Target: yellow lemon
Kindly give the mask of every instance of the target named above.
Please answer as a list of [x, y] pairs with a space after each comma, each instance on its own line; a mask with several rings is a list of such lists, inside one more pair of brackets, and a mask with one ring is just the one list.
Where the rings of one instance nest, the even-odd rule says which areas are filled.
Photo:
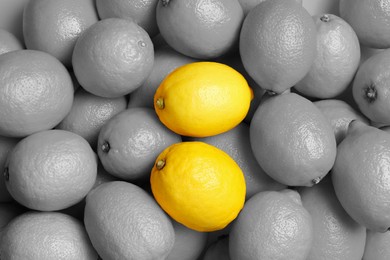
[[253, 95], [252, 91], [243, 75], [228, 65], [216, 62], [201, 61], [187, 64], [180, 66], [167, 75], [156, 90], [154, 97], [154, 106], [156, 112], [163, 124], [173, 131], [184, 136], [202, 137], [216, 135], [227, 131], [238, 125], [245, 117], [248, 112]]
[[217, 148], [203, 142], [191, 141], [174, 144], [165, 149], [157, 158], [151, 173], [151, 190], [157, 202], [173, 219], [187, 227], [199, 231], [208, 232], [222, 229], [235, 219], [240, 211], [243, 207], [245, 199], [246, 189], [244, 176], [239, 166], [228, 154]]

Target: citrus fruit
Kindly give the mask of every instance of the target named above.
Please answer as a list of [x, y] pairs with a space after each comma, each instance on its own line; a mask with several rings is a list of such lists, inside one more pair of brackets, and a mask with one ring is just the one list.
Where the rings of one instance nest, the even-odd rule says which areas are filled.
[[390, 136], [387, 132], [372, 126], [367, 125], [358, 120], [354, 120], [349, 125], [347, 136], [338, 146], [336, 160], [331, 175], [335, 192], [341, 204], [346, 211], [355, 221], [369, 229], [378, 232], [384, 232], [388, 230], [390, 226], [390, 210], [388, 206], [388, 202], [390, 197], [390, 189], [388, 185], [390, 163], [388, 159], [390, 155]]
[[167, 260], [197, 260], [199, 256], [200, 256], [206, 245], [208, 234], [207, 232], [199, 232], [191, 229], [171, 219], [175, 234], [175, 240], [174, 245], [172, 249], [166, 259]]
[[86, 140], [80, 136], [71, 132], [63, 130], [46, 130], [30, 135], [19, 141], [9, 154], [5, 165], [4, 176], [7, 188], [14, 199], [23, 205], [31, 209], [45, 211], [60, 210], [75, 204], [82, 200], [92, 187], [96, 179], [97, 165], [97, 157]]
[[373, 48], [390, 48], [390, 1], [388, 0], [375, 1], [359, 0], [339, 0], [339, 10], [340, 16], [350, 24], [356, 33], [361, 44]]
[[108, 98], [97, 96], [86, 91], [82, 88], [79, 88], [75, 93], [72, 107], [70, 111], [60, 123], [55, 128], [65, 130], [78, 134], [88, 141], [92, 148], [96, 149], [99, 132], [103, 125], [113, 116], [126, 109], [127, 105], [127, 101], [125, 96], [121, 96], [116, 98]]
[[84, 219], [85, 227], [92, 243], [102, 259], [165, 259], [172, 249], [175, 237], [172, 223], [168, 217], [149, 194], [134, 184], [122, 181], [115, 181], [102, 184], [95, 188], [87, 195]]
[[139, 107], [141, 108], [130, 108], [123, 111], [111, 118], [101, 129], [98, 138], [98, 145], [97, 150], [100, 160], [106, 171], [115, 176], [121, 179], [130, 181], [141, 180], [148, 180], [150, 175], [150, 169], [152, 168], [156, 158], [165, 148], [175, 143], [181, 142], [181, 137], [168, 129], [160, 122], [152, 108]]
[[0, 28], [0, 55], [7, 52], [24, 49], [24, 47], [22, 43], [15, 35], [8, 31], [4, 29]]
[[72, 59], [73, 69], [76, 77], [82, 87], [93, 94], [104, 97], [109, 97], [113, 98], [129, 94], [143, 83], [149, 75], [152, 69], [154, 61], [154, 53], [153, 44], [149, 36], [145, 30], [134, 22], [125, 19], [117, 18], [107, 18], [99, 21], [91, 26], [80, 35], [75, 45]]
[[390, 74], [389, 72], [390, 64], [389, 60], [390, 56], [390, 50], [384, 50], [372, 56], [361, 64], [356, 74], [353, 84], [352, 91], [353, 97], [360, 110], [366, 117], [370, 119], [373, 124], [384, 126], [390, 124], [390, 89], [389, 85], [390, 79]]
[[242, 211], [233, 225], [229, 237], [229, 251], [231, 260], [262, 259], [288, 259], [295, 260], [300, 259], [305, 260], [308, 255], [312, 245], [313, 231], [312, 220], [310, 215], [306, 209], [302, 206], [300, 195], [295, 190], [286, 189], [281, 191], [265, 191], [257, 193], [246, 202]]
[[222, 134], [201, 138], [191, 138], [190, 141], [201, 141], [214, 146], [222, 150], [228, 154], [237, 162], [244, 174], [246, 185], [246, 200], [258, 192], [266, 190], [280, 190], [287, 187], [286, 185], [279, 183], [267, 175], [258, 163], [252, 151], [249, 135], [249, 125], [245, 123], [240, 123], [238, 126]]
[[12, 260], [21, 259], [40, 260], [45, 259], [94, 260], [98, 259], [97, 253], [91, 244], [82, 222], [68, 215], [57, 212], [46, 212], [28, 211], [14, 218], [7, 226], [3, 232], [2, 239], [2, 243], [0, 243], [0, 254], [2, 258]]
[[336, 154], [336, 142], [334, 133], [331, 124], [318, 108], [309, 100], [295, 93], [285, 93], [272, 96], [267, 95], [261, 102], [254, 115], [250, 127], [250, 142], [255, 157], [261, 166], [268, 175], [280, 183], [291, 186], [311, 186], [319, 182], [331, 169], [335, 160]]
[[329, 121], [333, 129], [336, 139], [336, 143], [339, 144], [345, 137], [347, 133], [349, 123], [353, 120], [359, 120], [369, 125], [369, 120], [363, 115], [362, 115], [360, 111], [354, 108], [346, 102], [342, 100], [336, 99], [324, 99], [322, 100], [314, 101], [313, 103], [325, 116]]
[[155, 51], [154, 58], [154, 64], [151, 72], [143, 84], [129, 95], [128, 107], [147, 107], [154, 108], [154, 104], [153, 99], [155, 93], [158, 87], [165, 77], [175, 69], [183, 65], [197, 61], [196, 59], [186, 56], [174, 50], [169, 46], [165, 45]]
[[210, 245], [207, 249], [204, 255], [203, 260], [216, 260], [214, 259], [223, 260], [229, 260], [231, 259], [229, 255], [229, 236], [227, 235], [228, 236], [223, 236], [219, 239], [211, 244]]
[[366, 238], [366, 228], [353, 220], [344, 209], [336, 196], [330, 176], [329, 175], [317, 185], [313, 187], [305, 187], [299, 189], [303, 207], [311, 214], [313, 225], [313, 244], [307, 260], [330, 259], [336, 260], [355, 259], [362, 259]]
[[[21, 139], [0, 136], [0, 173], [4, 172], [4, 167], [8, 154], [19, 141]], [[0, 177], [0, 203], [3, 202], [9, 202], [13, 200], [6, 187], [5, 183], [5, 179]]]
[[131, 1], [115, 0], [108, 1], [102, 0], [96, 0], [96, 5], [99, 16], [101, 19], [114, 18], [118, 18], [129, 19], [135, 22], [139, 25], [146, 30], [151, 37], [155, 36], [158, 32], [156, 17], [156, 7], [159, 0], [135, 0]]
[[360, 61], [360, 44], [355, 32], [350, 25], [341, 18], [332, 14], [322, 14], [313, 16], [317, 29], [317, 52], [313, 63], [309, 71], [302, 80], [299, 81], [294, 87], [296, 90], [306, 96], [323, 99], [333, 98], [344, 92], [347, 88], [352, 80], [358, 68]]
[[243, 64], [249, 75], [263, 88], [278, 93], [280, 93], [292, 87], [307, 74], [314, 60], [316, 52], [316, 28], [313, 20], [309, 13], [300, 4], [295, 1], [287, 0], [273, 0], [271, 1], [264, 1], [254, 7], [247, 15], [243, 23], [240, 35], [239, 46], [240, 53]]
[[78, 38], [85, 30], [98, 21], [98, 17], [94, 0], [35, 0], [28, 2], [25, 6], [23, 16], [23, 29], [24, 41], [27, 48], [43, 51], [52, 55], [61, 61], [66, 67], [71, 67], [72, 63], [72, 55], [75, 44]]
[[161, 83], [157, 89], [154, 96], [154, 105], [156, 113], [163, 124], [173, 131], [184, 136], [202, 137], [214, 135], [222, 133], [231, 129], [240, 123], [245, 117], [248, 112], [253, 93], [246, 80], [240, 73], [231, 67], [222, 63], [214, 62], [201, 61], [183, 65], [177, 68], [168, 75]]
[[215, 0], [211, 1], [197, 0], [189, 0], [173, 1], [165, 0], [163, 1], [158, 1], [156, 12], [157, 23], [160, 33], [168, 44], [177, 51], [187, 56], [200, 59], [212, 59], [223, 55], [238, 47], [238, 40], [242, 22], [244, 18], [244, 13], [238, 0]]
[[154, 197], [160, 206], [176, 221], [191, 229], [203, 232], [208, 232], [222, 229], [235, 219], [242, 208], [244, 204], [246, 191], [244, 175], [235, 161], [225, 152], [213, 146], [203, 142], [193, 141], [188, 141], [171, 145], [162, 152], [157, 158], [150, 177], [151, 187]]
[[388, 247], [388, 245], [390, 241], [390, 233], [388, 232], [384, 233], [371, 231], [372, 230], [367, 230], [367, 235], [366, 242], [364, 250], [364, 254], [362, 260], [386, 260], [390, 258], [390, 251]]
[[61, 62], [51, 55], [41, 51], [31, 50], [17, 50], [0, 55], [0, 135], [15, 137], [24, 137], [33, 133], [43, 130], [51, 129], [61, 121], [67, 114], [70, 110], [73, 102], [73, 84], [70, 76], [68, 72]]

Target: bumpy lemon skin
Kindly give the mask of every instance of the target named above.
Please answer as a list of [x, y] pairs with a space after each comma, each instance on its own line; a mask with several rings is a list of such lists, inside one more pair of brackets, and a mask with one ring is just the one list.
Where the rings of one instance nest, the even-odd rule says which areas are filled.
[[231, 157], [221, 150], [211, 145], [197, 141], [189, 141], [173, 144], [167, 148], [157, 157], [155, 165], [152, 170], [150, 179], [152, 192], [155, 199], [165, 212], [178, 222], [191, 229], [201, 232], [209, 232], [223, 229], [225, 227], [236, 218], [243, 207], [245, 202], [246, 186], [244, 176], [239, 166]]
[[184, 136], [201, 137], [216, 135], [227, 131], [235, 127], [244, 119], [248, 112], [252, 98], [253, 100], [253, 93], [244, 76], [230, 66], [218, 62], [200, 61], [183, 65], [177, 68], [165, 77], [157, 89], [154, 96], [154, 107], [157, 114], [163, 124], [176, 133]]

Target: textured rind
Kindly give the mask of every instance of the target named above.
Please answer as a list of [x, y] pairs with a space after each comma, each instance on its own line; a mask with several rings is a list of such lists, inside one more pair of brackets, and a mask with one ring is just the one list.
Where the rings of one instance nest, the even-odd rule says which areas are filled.
[[297, 186], [313, 186], [315, 178], [323, 178], [332, 169], [336, 155], [336, 142], [333, 130], [329, 122], [318, 108], [309, 100], [295, 93], [286, 93], [270, 97], [262, 102], [255, 113], [250, 126], [250, 136], [252, 149], [256, 158], [266, 173], [276, 180], [286, 185]]
[[133, 184], [122, 181], [115, 181], [102, 184], [88, 194], [86, 202], [84, 221], [86, 229], [94, 247], [103, 259], [121, 260], [122, 259], [163, 259], [168, 255], [174, 244], [174, 230], [170, 220], [151, 196], [139, 187]]
[[390, 226], [390, 188], [388, 184], [389, 177], [390, 157], [390, 135], [384, 131], [371, 126], [366, 125], [359, 121], [351, 121], [347, 136], [338, 146], [336, 160], [331, 174], [334, 187], [337, 196], [341, 204], [352, 218], [360, 224], [373, 231], [380, 232], [386, 232]]
[[156, 200], [165, 211], [174, 219], [180, 223], [190, 228], [200, 231], [212, 231], [219, 230], [225, 227], [236, 217], [243, 206], [245, 200], [246, 188], [244, 176], [241, 170], [234, 160], [227, 154], [221, 150], [211, 145], [202, 142], [192, 141], [172, 145], [163, 151], [155, 161], [165, 160], [165, 166], [160, 170], [154, 167], [151, 174], [151, 186], [153, 194]]

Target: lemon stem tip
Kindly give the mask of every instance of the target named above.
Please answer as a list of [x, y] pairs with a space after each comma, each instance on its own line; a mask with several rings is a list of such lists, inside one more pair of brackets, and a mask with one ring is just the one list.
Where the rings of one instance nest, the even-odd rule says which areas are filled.
[[322, 178], [323, 177], [318, 177], [314, 179], [313, 178], [312, 182], [314, 185], [318, 184], [321, 180]]
[[110, 149], [110, 146], [108, 142], [107, 141], [103, 143], [101, 147], [101, 149], [104, 153], [108, 153]]
[[141, 39], [138, 43], [140, 47], [146, 47], [147, 44], [143, 41]]
[[329, 15], [325, 14], [321, 16], [320, 19], [322, 22], [329, 22], [330, 20], [330, 19]]
[[370, 103], [373, 103], [377, 98], [377, 91], [374, 85], [370, 85], [364, 89], [364, 96], [366, 100]]
[[165, 165], [165, 160], [158, 160], [156, 163], [156, 168], [159, 170], [163, 169]]
[[156, 101], [156, 105], [159, 109], [163, 109], [164, 107], [164, 100], [162, 98], [158, 98]]

